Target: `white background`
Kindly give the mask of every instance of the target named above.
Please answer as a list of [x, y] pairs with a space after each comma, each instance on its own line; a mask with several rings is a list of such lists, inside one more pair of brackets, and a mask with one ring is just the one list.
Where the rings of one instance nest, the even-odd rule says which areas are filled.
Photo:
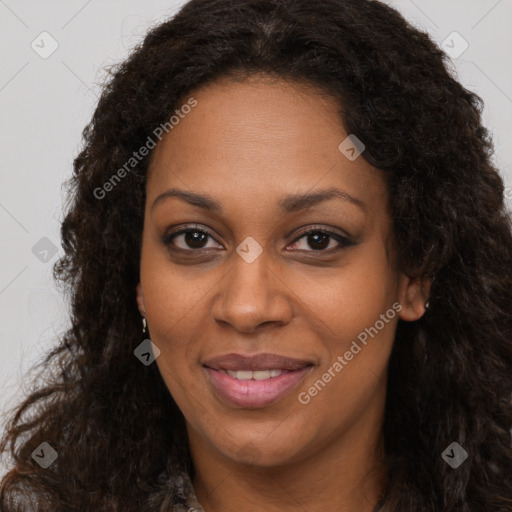
[[[92, 115], [104, 76], [103, 67], [125, 58], [133, 47], [141, 41], [148, 28], [170, 16], [184, 2], [169, 0], [60, 0], [0, 0], [0, 42], [2, 61], [0, 68], [0, 153], [1, 157], [0, 194], [1, 257], [0, 274], [0, 414], [4, 415], [28, 389], [28, 380], [22, 378], [27, 370], [51, 345], [68, 324], [67, 307], [51, 279], [51, 266], [62, 253], [59, 234], [63, 202], [60, 186], [71, 174], [73, 160], [80, 148], [82, 131]], [[510, 65], [512, 0], [387, 0], [389, 4], [399, 9], [413, 24], [430, 33], [439, 44], [456, 30], [470, 46], [453, 64], [460, 81], [469, 89], [480, 95], [485, 101], [484, 123], [493, 133], [496, 151], [495, 159], [503, 174], [507, 186], [512, 186], [512, 146], [505, 142], [512, 140], [512, 69]], [[30, 46], [44, 30], [58, 42], [58, 49], [47, 59], [41, 58]], [[33, 245], [46, 236], [58, 249], [55, 255], [44, 264], [32, 252]]]

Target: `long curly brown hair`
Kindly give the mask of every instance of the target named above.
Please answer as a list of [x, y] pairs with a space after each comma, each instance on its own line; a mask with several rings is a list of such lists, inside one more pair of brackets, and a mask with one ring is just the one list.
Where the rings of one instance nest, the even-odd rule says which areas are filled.
[[[143, 338], [136, 300], [145, 199], [145, 178], [150, 152], [100, 200], [97, 193], [194, 90], [224, 76], [242, 77], [260, 73], [309, 84], [339, 99], [344, 127], [365, 143], [364, 158], [387, 175], [400, 269], [409, 275], [434, 277], [428, 312], [416, 322], [399, 321], [390, 365], [384, 431], [389, 480], [384, 510], [396, 512], [512, 512], [512, 245], [511, 220], [505, 206], [503, 182], [491, 161], [492, 141], [481, 121], [482, 99], [464, 88], [451, 74], [444, 54], [428, 36], [409, 25], [399, 13], [381, 2], [368, 0], [191, 0], [170, 20], [154, 27], [126, 60], [112, 69], [92, 119], [83, 132], [83, 148], [75, 160], [61, 233], [65, 255], [53, 266], [54, 276], [70, 298], [72, 324], [42, 363], [35, 391], [14, 410], [0, 447], [13, 464], [0, 486], [0, 511], [146, 511], [159, 509], [163, 488], [183, 470], [193, 472], [182, 415], [168, 391], [155, 364], [143, 368], [133, 353]], [[58, 451], [58, 459], [46, 470], [35, 463], [30, 454], [44, 441]], [[452, 442], [457, 442], [468, 452], [468, 459], [454, 470], [440, 456]]]

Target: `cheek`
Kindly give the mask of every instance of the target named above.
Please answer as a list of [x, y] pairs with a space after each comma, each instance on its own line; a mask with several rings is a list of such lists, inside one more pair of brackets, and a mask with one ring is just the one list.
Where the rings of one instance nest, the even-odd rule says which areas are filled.
[[364, 402], [373, 391], [377, 382], [384, 377], [389, 356], [392, 348], [400, 306], [397, 301], [396, 277], [389, 265], [383, 245], [375, 244], [375, 247], [368, 246], [357, 252], [345, 267], [332, 274], [330, 279], [321, 281], [315, 280], [316, 288], [310, 286], [309, 303], [315, 314], [320, 320], [317, 336], [324, 341], [321, 348], [323, 352], [322, 365], [314, 379], [322, 379], [316, 388], [311, 390], [311, 396], [319, 396], [313, 400], [318, 404], [347, 404], [345, 400], [339, 401], [340, 392], [345, 396], [348, 392], [352, 398], [345, 398], [355, 407]]
[[[378, 424], [380, 410], [385, 401], [387, 367], [393, 344], [398, 316], [391, 304], [387, 309], [381, 301], [373, 300], [369, 296], [368, 302], [360, 305], [346, 302], [346, 308], [336, 310], [329, 320], [326, 316], [325, 322], [330, 321], [330, 338], [324, 337], [323, 341], [321, 365], [296, 393], [297, 407], [301, 412], [296, 418], [295, 428], [306, 438], [336, 437], [342, 429], [364, 417], [367, 424]], [[318, 419], [314, 422], [308, 421], [313, 417]]]
[[[296, 281], [301, 283], [298, 294], [311, 313], [321, 321], [325, 329], [324, 335], [333, 340], [333, 344], [342, 346], [379, 320], [381, 314], [385, 314], [398, 299], [396, 275], [389, 266], [384, 246], [370, 244], [351, 253], [342, 266], [330, 269], [324, 273], [317, 273], [315, 277], [303, 274]], [[303, 313], [307, 315], [306, 308]]]
[[200, 334], [208, 329], [207, 323], [209, 318], [204, 309], [208, 299], [208, 292], [212, 290], [213, 284], [205, 280], [198, 279], [193, 281], [183, 279], [176, 270], [158, 274], [157, 278], [146, 281], [148, 292], [146, 296], [149, 330], [152, 340], [162, 352], [157, 362], [165, 367], [182, 374], [197, 362], [191, 351], [201, 337]]
[[202, 306], [218, 280], [211, 271], [205, 270], [201, 271], [199, 266], [190, 265], [181, 267], [170, 262], [167, 256], [159, 254], [164, 251], [153, 248], [147, 250], [147, 257], [143, 254], [141, 265], [141, 279], [144, 291], [144, 298], [151, 335], [165, 344], [167, 339], [179, 340], [183, 338], [181, 331], [186, 331], [204, 321], [204, 317], [198, 314]]
[[190, 279], [190, 275], [169, 262], [152, 247], [142, 256], [141, 267], [141, 280], [144, 293], [144, 304], [146, 309], [150, 338], [161, 351], [156, 363], [168, 388], [176, 401], [183, 392], [182, 383], [186, 381], [195, 384], [191, 377], [192, 367], [198, 362], [189, 353], [202, 329], [206, 329], [204, 312], [199, 313], [214, 283], [207, 278], [207, 273], [201, 278]]

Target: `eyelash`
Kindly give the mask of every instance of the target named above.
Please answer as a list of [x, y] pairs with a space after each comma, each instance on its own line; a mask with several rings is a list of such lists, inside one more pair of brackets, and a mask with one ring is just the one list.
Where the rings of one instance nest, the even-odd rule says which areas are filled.
[[[336, 252], [350, 246], [354, 245], [354, 242], [345, 236], [316, 226], [314, 226], [308, 230], [299, 234], [291, 243], [291, 246], [303, 238], [311, 234], [322, 234], [334, 239], [341, 245], [336, 248], [312, 250], [306, 250], [306, 252], [310, 252], [324, 254], [329, 254], [333, 252]], [[172, 242], [178, 235], [189, 233], [200, 233], [205, 234], [216, 241], [214, 236], [206, 229], [193, 226], [182, 228], [181, 230], [171, 233], [166, 234], [163, 238], [162, 241], [165, 246], [172, 250], [180, 252], [198, 252], [204, 249], [184, 249], [173, 246]]]

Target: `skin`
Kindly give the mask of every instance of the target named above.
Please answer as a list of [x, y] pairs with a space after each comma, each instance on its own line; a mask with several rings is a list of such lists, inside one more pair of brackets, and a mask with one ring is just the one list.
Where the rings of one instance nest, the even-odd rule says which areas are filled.
[[[407, 277], [397, 269], [388, 194], [383, 174], [360, 157], [351, 162], [337, 148], [347, 135], [337, 112], [341, 107], [334, 99], [306, 86], [260, 76], [237, 82], [225, 78], [191, 93], [198, 103], [155, 148], [150, 161], [137, 300], [141, 314], [146, 316], [151, 339], [162, 351], [156, 362], [169, 390], [184, 415], [196, 474], [192, 481], [199, 501], [206, 512], [315, 511], [371, 512], [386, 484], [381, 434], [386, 394], [387, 367], [398, 318], [411, 322], [423, 316], [431, 282]], [[208, 358], [233, 352], [248, 354], [271, 352], [314, 362], [314, 366], [297, 388], [275, 403], [255, 410], [230, 405], [215, 394], [202, 363]], [[359, 334], [372, 325], [398, 301], [402, 308], [307, 405], [298, 400], [350, 347]], [[301, 211], [283, 214], [277, 202], [288, 194], [309, 193], [331, 187], [339, 188], [364, 204], [363, 208], [346, 200], [329, 199]], [[152, 205], [158, 196], [172, 187], [210, 196], [223, 204], [222, 213], [212, 213], [173, 196]], [[310, 227], [348, 234], [355, 244], [345, 246], [331, 237], [316, 244], [301, 234]], [[166, 246], [162, 237], [187, 225], [193, 233], [195, 224], [213, 234], [189, 245], [181, 233]], [[250, 235], [264, 250], [251, 264], [243, 260], [235, 250]]]

